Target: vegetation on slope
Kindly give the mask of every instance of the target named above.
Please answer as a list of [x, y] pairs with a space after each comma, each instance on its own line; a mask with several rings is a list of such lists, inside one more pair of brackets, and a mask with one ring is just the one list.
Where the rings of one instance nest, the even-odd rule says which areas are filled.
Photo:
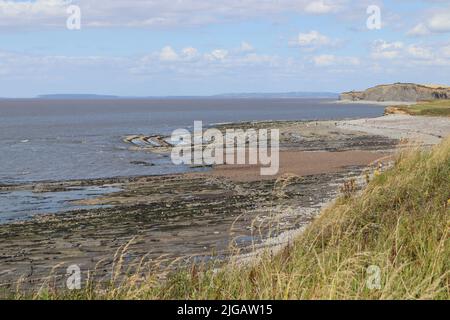
[[450, 117], [450, 100], [434, 100], [436, 101], [421, 102], [415, 105], [407, 106], [399, 106], [387, 108], [387, 113], [404, 113], [412, 115], [425, 116], [443, 116]]

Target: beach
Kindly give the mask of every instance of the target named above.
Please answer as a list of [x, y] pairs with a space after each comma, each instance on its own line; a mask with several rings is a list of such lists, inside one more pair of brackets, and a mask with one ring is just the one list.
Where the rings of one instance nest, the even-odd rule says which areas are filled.
[[203, 172], [141, 177], [79, 180], [0, 187], [0, 191], [29, 190], [37, 194], [50, 191], [59, 192], [88, 185], [113, 187], [122, 190], [92, 199], [81, 200], [79, 204], [100, 207], [55, 214], [37, 215], [31, 219], [0, 225], [0, 282], [4, 288], [14, 286], [20, 275], [24, 286], [37, 286], [47, 279], [61, 286], [67, 266], [77, 263], [85, 276], [89, 272], [103, 279], [111, 276], [113, 264], [118, 255], [123, 256], [123, 263], [131, 270], [139, 266], [163, 276], [169, 269], [197, 261], [224, 260], [236, 253], [245, 254], [265, 244], [275, 246], [292, 241], [292, 237], [314, 219], [323, 207], [340, 193], [340, 187], [349, 179], [355, 179], [362, 188], [365, 177], [382, 164], [387, 168], [397, 147], [404, 145], [403, 134], [410, 136], [412, 132], [426, 144], [434, 144], [442, 136], [450, 134], [450, 121], [442, 118], [427, 118], [425, 127], [422, 119], [408, 116], [386, 116], [381, 118], [337, 121], [286, 121], [247, 123], [220, 125], [219, 129], [234, 127], [280, 128], [280, 174], [271, 178], [261, 178], [258, 166], [222, 165]]

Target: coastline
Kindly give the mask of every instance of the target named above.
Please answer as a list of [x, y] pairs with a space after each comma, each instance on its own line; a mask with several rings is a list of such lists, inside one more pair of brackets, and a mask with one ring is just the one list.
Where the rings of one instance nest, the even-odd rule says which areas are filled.
[[417, 101], [382, 101], [362, 100], [356, 100], [358, 101], [352, 100], [337, 100], [332, 103], [343, 104], [358, 104], [373, 105], [390, 107], [391, 106], [400, 106], [400, 105], [404, 106], [417, 104]]
[[[175, 260], [182, 264], [213, 259], [224, 260], [236, 247], [243, 254], [253, 251], [254, 246], [280, 248], [291, 240], [315, 218], [324, 206], [335, 198], [343, 182], [350, 178], [359, 179], [370, 163], [394, 152], [399, 140], [405, 132], [421, 130], [417, 125], [418, 118], [408, 118], [408, 126], [399, 128], [397, 121], [404, 121], [406, 117], [391, 116], [386, 124], [387, 117], [342, 121], [283, 122], [282, 129], [281, 154], [288, 155], [284, 170], [276, 180], [255, 179], [255, 175], [250, 173], [251, 179], [241, 179], [243, 171], [249, 168], [214, 168], [211, 172], [163, 176], [114, 179], [102, 179], [96, 183], [106, 183], [125, 189], [119, 192], [96, 199], [91, 204], [111, 205], [112, 207], [41, 216], [26, 221], [0, 226], [1, 252], [2, 266], [0, 272], [0, 284], [11, 283], [18, 274], [23, 275], [30, 286], [40, 284], [58, 264], [63, 264], [54, 270], [55, 274], [63, 274], [66, 263], [79, 263], [84, 271], [96, 269], [101, 277], [109, 275], [115, 252], [134, 239], [128, 247], [127, 262], [131, 267], [137, 260], [147, 257], [148, 267], [171, 265]], [[304, 168], [304, 164], [291, 162], [300, 156], [309, 156], [308, 162], [314, 162], [319, 168]], [[55, 188], [64, 189], [66, 183], [40, 184], [40, 190]], [[434, 127], [450, 134], [450, 125], [448, 120]], [[327, 159], [333, 163], [333, 157], [342, 161], [340, 166], [330, 168], [330, 162], [319, 161]], [[434, 144], [440, 139], [441, 132], [425, 143]], [[380, 130], [384, 132], [391, 125], [388, 137], [379, 136]], [[274, 126], [272, 122], [260, 122], [257, 126]], [[88, 184], [94, 181], [77, 181], [70, 184]], [[245, 124], [228, 124], [225, 126], [245, 126]], [[430, 131], [422, 136], [430, 136]]]

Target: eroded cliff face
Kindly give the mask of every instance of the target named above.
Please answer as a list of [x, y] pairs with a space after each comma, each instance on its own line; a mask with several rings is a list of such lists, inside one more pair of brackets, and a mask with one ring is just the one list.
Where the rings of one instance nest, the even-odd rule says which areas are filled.
[[343, 93], [340, 96], [340, 100], [361, 101], [400, 101], [405, 102], [427, 100], [446, 99], [450, 99], [450, 87], [440, 86], [431, 86], [408, 83], [397, 83], [390, 85], [381, 85], [362, 91], [355, 91]]

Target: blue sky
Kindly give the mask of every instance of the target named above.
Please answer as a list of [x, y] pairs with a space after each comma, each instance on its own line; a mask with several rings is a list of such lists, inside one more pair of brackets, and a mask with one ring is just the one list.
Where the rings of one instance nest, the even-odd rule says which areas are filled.
[[[233, 92], [340, 91], [364, 88], [381, 83], [410, 82], [450, 84], [450, 2], [443, 0], [359, 0], [174, 0], [170, 1], [122, 0], [51, 0], [23, 1], [0, 0], [0, 97], [29, 97], [41, 94], [66, 93], [90, 93], [135, 96], [166, 95], [205, 95]], [[381, 11], [381, 29], [371, 30], [365, 25], [369, 15], [366, 11], [369, 5], [377, 5]], [[70, 30], [65, 26], [69, 15], [67, 7], [77, 5], [81, 13], [81, 30]]]

